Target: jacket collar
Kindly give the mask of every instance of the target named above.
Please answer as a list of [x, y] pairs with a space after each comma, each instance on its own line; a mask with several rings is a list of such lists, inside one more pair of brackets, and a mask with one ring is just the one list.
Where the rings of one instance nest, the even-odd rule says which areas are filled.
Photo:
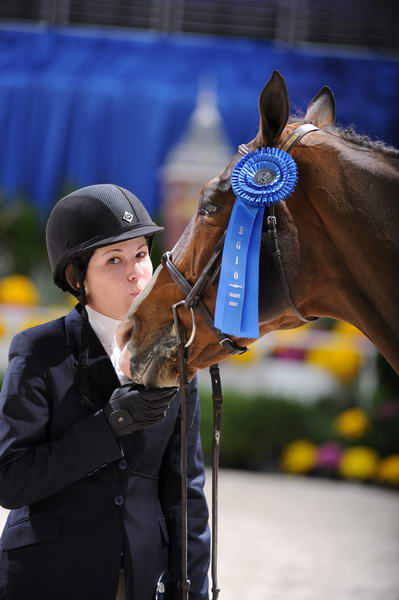
[[[120, 383], [113, 366], [104, 348], [88, 322], [88, 373], [90, 386], [91, 398], [98, 408], [102, 408], [114, 389], [120, 386]], [[76, 365], [78, 364], [78, 360], [80, 341], [80, 325], [81, 321], [80, 312], [80, 306], [79, 304], [66, 315], [65, 321], [67, 345], [72, 349], [76, 359]]]

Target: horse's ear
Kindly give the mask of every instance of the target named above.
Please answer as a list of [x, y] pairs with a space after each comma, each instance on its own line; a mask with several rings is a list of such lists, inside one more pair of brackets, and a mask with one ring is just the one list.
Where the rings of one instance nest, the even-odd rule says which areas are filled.
[[288, 120], [289, 114], [289, 104], [287, 87], [284, 79], [278, 71], [273, 71], [272, 76], [261, 92], [259, 99], [260, 129], [258, 135], [263, 146], [271, 146], [279, 136], [283, 130]]
[[332, 92], [330, 88], [326, 86], [324, 86], [309, 103], [305, 117], [305, 121], [309, 122], [320, 128], [326, 128], [335, 124], [335, 100]]

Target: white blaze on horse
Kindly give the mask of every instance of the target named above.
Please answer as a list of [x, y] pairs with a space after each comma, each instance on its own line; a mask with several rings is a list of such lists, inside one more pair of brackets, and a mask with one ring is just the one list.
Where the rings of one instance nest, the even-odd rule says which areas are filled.
[[[325, 86], [310, 103], [303, 119], [289, 118], [289, 100], [284, 78], [275, 71], [261, 93], [259, 102], [260, 128], [256, 138], [244, 145], [251, 152], [263, 147], [286, 147], [287, 140], [294, 140], [298, 128], [305, 123], [315, 125], [289, 151], [298, 166], [298, 183], [292, 195], [274, 207], [283, 276], [286, 281], [286, 290], [282, 284], [278, 263], [272, 256], [267, 216], [271, 213], [265, 208], [260, 255], [259, 280], [259, 336], [274, 330], [298, 327], [302, 324], [301, 318], [329, 317], [346, 321], [356, 326], [375, 344], [398, 373], [399, 365], [399, 151], [335, 126], [335, 106], [332, 92]], [[135, 301], [121, 333], [121, 345], [130, 339], [124, 351], [124, 369], [136, 381], [149, 386], [169, 386], [177, 383], [176, 342], [171, 306], [187, 296], [170, 271], [164, 264], [158, 268], [145, 293]], [[231, 187], [231, 171], [242, 156], [238, 152], [222, 173], [206, 184], [201, 194], [197, 211], [169, 257], [171, 263], [191, 286], [197, 282], [227, 227], [236, 198]], [[196, 370], [226, 359], [232, 347], [222, 341], [225, 337], [209, 323], [204, 311], [195, 309], [196, 332], [188, 353], [188, 368], [191, 377]], [[219, 279], [210, 277], [210, 285], [201, 286], [201, 302], [213, 319]], [[182, 305], [177, 309], [189, 339], [194, 321], [192, 312]], [[255, 340], [230, 337], [233, 347], [247, 345]]]

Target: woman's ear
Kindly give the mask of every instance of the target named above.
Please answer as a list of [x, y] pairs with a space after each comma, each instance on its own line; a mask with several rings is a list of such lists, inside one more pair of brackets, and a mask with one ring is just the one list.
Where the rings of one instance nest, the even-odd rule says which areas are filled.
[[80, 286], [76, 272], [72, 264], [70, 263], [66, 266], [65, 271], [65, 278], [70, 287], [74, 290], [79, 291]]

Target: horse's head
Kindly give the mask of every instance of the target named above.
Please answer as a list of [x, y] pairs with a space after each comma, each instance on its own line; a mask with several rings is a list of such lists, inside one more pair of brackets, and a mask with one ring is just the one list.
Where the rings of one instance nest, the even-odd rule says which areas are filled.
[[[175, 385], [177, 381], [176, 356], [176, 340], [172, 317], [172, 305], [183, 299], [184, 295], [164, 266], [159, 266], [145, 291], [134, 303], [121, 332], [120, 342], [123, 346], [131, 338], [125, 349], [122, 365], [126, 373], [130, 369], [133, 380], [152, 386], [164, 386]], [[231, 171], [242, 155], [236, 154], [220, 175], [206, 184], [199, 199], [198, 209], [172, 252], [173, 264], [192, 286], [198, 279], [228, 225], [235, 198], [230, 183]], [[305, 137], [309, 152], [303, 158], [300, 149], [304, 142], [295, 147], [294, 155], [299, 169], [299, 182], [296, 190], [289, 200], [276, 206], [281, 257], [285, 275], [295, 305], [307, 316], [311, 315], [307, 304], [310, 283], [307, 276], [312, 264], [312, 253], [318, 251], [305, 242], [298, 233], [300, 226], [298, 206], [306, 192], [313, 145], [320, 144], [319, 131]], [[285, 83], [279, 72], [275, 72], [261, 93], [259, 101], [260, 127], [257, 136], [245, 146], [251, 151], [268, 146], [280, 146], [302, 122], [289, 122], [289, 101]], [[291, 309], [281, 288], [280, 281], [264, 239], [262, 239], [260, 262], [261, 279], [259, 305], [260, 335], [275, 329], [295, 327], [301, 323]], [[207, 325], [201, 315], [196, 313], [197, 331], [188, 353], [188, 365], [190, 377], [198, 369], [226, 359], [229, 353], [220, 343], [220, 336]], [[303, 122], [322, 128], [333, 124], [335, 111], [333, 96], [328, 88], [323, 88], [310, 103]], [[210, 314], [214, 315], [217, 287], [217, 280], [203, 292], [202, 299]], [[180, 306], [179, 315], [189, 337], [192, 326], [192, 318], [189, 311]], [[242, 345], [255, 340], [235, 340]]]

